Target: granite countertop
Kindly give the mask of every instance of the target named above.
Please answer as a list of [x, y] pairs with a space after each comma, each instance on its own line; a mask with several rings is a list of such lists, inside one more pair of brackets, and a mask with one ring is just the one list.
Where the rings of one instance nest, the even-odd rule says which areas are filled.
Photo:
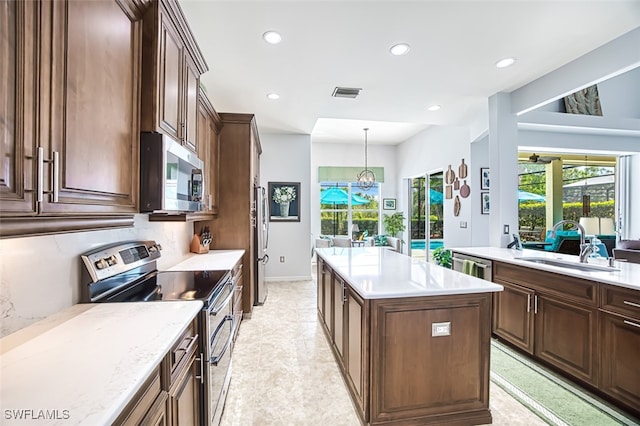
[[[0, 339], [0, 405], [4, 424], [91, 425], [110, 424], [115, 420], [189, 324], [202, 308], [201, 301], [169, 301], [171, 302], [136, 303], [78, 304], [17, 332]], [[45, 421], [39, 417], [47, 415], [54, 417]], [[15, 418], [20, 414], [24, 416], [22, 420]]]
[[426, 262], [379, 247], [348, 248], [333, 247], [316, 249], [317, 254], [324, 259], [331, 268], [335, 270], [365, 299], [395, 298], [409, 297], [451, 295], [460, 294], [493, 292], [503, 290], [502, 286]]
[[245, 252], [245, 250], [212, 250], [204, 254], [197, 254], [191, 253], [186, 259], [166, 270], [171, 271], [187, 271], [210, 270], [229, 270], [233, 268], [237, 262], [241, 259]]
[[535, 257], [549, 259], [557, 259], [579, 264], [579, 256], [527, 249], [520, 250], [492, 247], [458, 247], [450, 250], [469, 255], [541, 270], [609, 284], [640, 290], [640, 264], [616, 261], [613, 268], [608, 269], [608, 260], [604, 258], [588, 258], [587, 263], [591, 265], [601, 266], [606, 270], [598, 271], [583, 271], [557, 266], [536, 263], [518, 259], [522, 257]]

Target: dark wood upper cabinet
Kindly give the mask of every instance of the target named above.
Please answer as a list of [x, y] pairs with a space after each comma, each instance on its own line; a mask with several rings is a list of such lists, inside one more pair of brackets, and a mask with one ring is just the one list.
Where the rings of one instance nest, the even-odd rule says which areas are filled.
[[129, 226], [133, 226], [133, 215], [137, 209], [140, 84], [141, 67], [142, 13], [135, 2], [108, 0], [85, 2], [59, 0], [51, 2], [26, 2], [0, 1], [3, 12], [1, 48], [3, 52], [2, 83], [9, 96], [2, 102], [3, 157], [10, 159], [3, 162], [0, 171], [2, 176], [0, 237]]
[[0, 64], [0, 83], [2, 96], [0, 96], [0, 155], [3, 160], [0, 163], [0, 208], [3, 217], [11, 215], [34, 215], [38, 211], [35, 196], [37, 142], [35, 129], [38, 91], [36, 75], [37, 66], [38, 32], [39, 6], [34, 2], [20, 2], [2, 0], [0, 4], [0, 55], [3, 59]]
[[156, 131], [170, 135], [192, 151], [199, 153], [198, 140], [198, 111], [199, 83], [200, 77], [208, 68], [191, 32], [178, 3], [174, 0], [160, 0], [151, 4], [144, 17], [143, 64], [141, 118], [141, 130], [146, 131]]
[[219, 136], [222, 124], [221, 120], [204, 91], [200, 89], [197, 108], [197, 149], [198, 157], [202, 159], [205, 163], [204, 178], [204, 187], [205, 203], [207, 206], [207, 211], [214, 214], [218, 213], [219, 171], [220, 167]]

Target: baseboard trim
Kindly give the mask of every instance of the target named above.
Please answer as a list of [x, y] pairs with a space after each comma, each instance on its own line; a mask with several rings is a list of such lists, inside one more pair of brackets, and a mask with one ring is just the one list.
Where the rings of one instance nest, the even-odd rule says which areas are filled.
[[287, 282], [294, 281], [311, 281], [312, 279], [311, 275], [307, 275], [309, 276], [296, 276], [274, 277], [265, 277], [264, 280], [266, 282], [281, 282], [283, 281]]

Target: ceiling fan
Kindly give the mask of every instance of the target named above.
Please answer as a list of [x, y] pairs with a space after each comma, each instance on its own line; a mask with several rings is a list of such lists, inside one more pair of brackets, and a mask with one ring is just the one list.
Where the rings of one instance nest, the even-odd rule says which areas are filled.
[[528, 161], [525, 162], [540, 164], [548, 164], [552, 162], [550, 161], [559, 160], [560, 158], [561, 157], [547, 156], [540, 156], [534, 153], [532, 155], [528, 157]]

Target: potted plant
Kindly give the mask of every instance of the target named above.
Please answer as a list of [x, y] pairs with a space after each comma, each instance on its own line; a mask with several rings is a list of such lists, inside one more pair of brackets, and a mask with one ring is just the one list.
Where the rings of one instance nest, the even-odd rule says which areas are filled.
[[442, 246], [435, 249], [432, 254], [433, 258], [437, 265], [439, 265], [451, 269], [452, 265], [451, 251]]
[[383, 221], [386, 232], [392, 237], [396, 237], [398, 234], [406, 229], [405, 222], [404, 224], [405, 218], [403, 212], [397, 212], [391, 215], [383, 214]]

